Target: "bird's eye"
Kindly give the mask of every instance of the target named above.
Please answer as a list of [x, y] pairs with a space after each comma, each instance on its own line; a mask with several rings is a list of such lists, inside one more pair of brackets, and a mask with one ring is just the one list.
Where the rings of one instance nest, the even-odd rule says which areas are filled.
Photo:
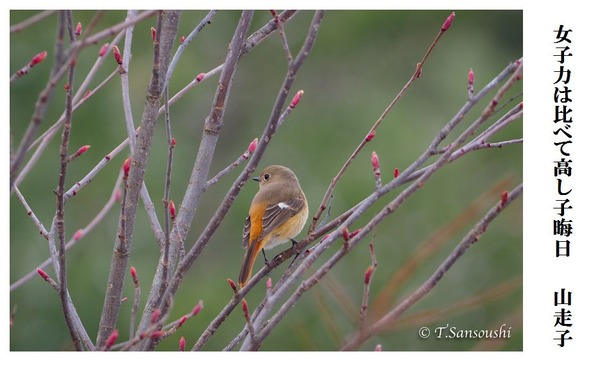
[[266, 173], [264, 176], [264, 179], [267, 180], [270, 178], [270, 174]]

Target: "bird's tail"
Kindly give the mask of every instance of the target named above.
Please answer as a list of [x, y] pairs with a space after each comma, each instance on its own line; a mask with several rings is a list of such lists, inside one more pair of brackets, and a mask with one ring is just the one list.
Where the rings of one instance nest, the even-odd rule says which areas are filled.
[[245, 255], [241, 270], [239, 275], [238, 282], [239, 287], [242, 288], [245, 286], [252, 275], [252, 271], [254, 263], [258, 254], [263, 246], [261, 241], [255, 240], [249, 245]]

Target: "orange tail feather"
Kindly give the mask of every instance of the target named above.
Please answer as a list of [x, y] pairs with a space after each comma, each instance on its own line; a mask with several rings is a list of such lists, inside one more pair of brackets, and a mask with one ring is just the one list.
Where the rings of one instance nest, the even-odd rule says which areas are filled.
[[241, 289], [245, 286], [252, 275], [252, 270], [257, 256], [260, 251], [263, 247], [263, 243], [262, 240], [257, 242], [255, 241], [249, 244], [248, 248], [246, 252], [244, 260], [238, 279], [238, 284]]

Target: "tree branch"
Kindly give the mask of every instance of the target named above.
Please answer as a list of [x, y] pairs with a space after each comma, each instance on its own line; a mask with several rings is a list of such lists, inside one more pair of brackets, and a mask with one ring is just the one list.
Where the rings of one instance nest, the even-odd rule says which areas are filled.
[[455, 263], [474, 243], [478, 242], [480, 238], [486, 231], [490, 223], [511, 203], [522, 194], [523, 186], [521, 183], [509, 193], [503, 196], [501, 200], [488, 211], [485, 215], [471, 230], [461, 241], [452, 252], [440, 265], [432, 275], [412, 293], [393, 309], [372, 325], [354, 335], [342, 348], [342, 350], [353, 350], [359, 347], [362, 343], [388, 326], [416, 302], [432, 290]]
[[154, 45], [154, 62], [140, 129], [131, 162], [131, 170], [129, 175], [127, 195], [124, 200], [125, 204], [124, 211], [126, 221], [124, 235], [124, 245], [121, 249], [118, 238], [117, 239], [109, 276], [103, 309], [100, 321], [97, 342], [97, 348], [103, 348], [108, 338], [114, 329], [119, 311], [124, 278], [130, 253], [131, 240], [136, 217], [136, 210], [142, 185], [160, 105], [160, 98], [166, 75], [168, 61], [175, 37], [179, 18], [179, 12], [169, 11], [159, 13], [157, 27], [157, 41]]
[[[190, 251], [182, 261], [170, 286], [171, 294], [174, 294], [183, 277], [193, 262], [197, 258], [208, 241], [218, 227], [237, 196], [240, 190], [256, 167], [265, 150], [268, 143], [277, 130], [286, 96], [288, 96], [298, 71], [309, 54], [314, 44], [320, 24], [325, 11], [316, 11], [308, 31], [307, 36], [299, 53], [288, 68], [287, 74], [281, 87], [268, 123], [261, 137], [254, 153], [247, 166], [233, 184], [223, 201], [203, 232]], [[239, 301], [236, 294], [225, 310], [211, 322], [191, 350], [199, 350], [208, 340], [225, 319], [227, 315], [225, 311], [232, 310]], [[247, 292], [255, 284], [251, 280], [241, 291]]]

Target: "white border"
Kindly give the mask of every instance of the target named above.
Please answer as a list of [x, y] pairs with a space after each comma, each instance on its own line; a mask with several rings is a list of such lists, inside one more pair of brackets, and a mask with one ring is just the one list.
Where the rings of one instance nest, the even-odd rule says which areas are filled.
[[[169, 353], [148, 354], [52, 353], [30, 353], [8, 352], [8, 287], [2, 302], [2, 311], [5, 315], [1, 344], [3, 363], [1, 382], [64, 389], [101, 386], [149, 386], [230, 387], [251, 388], [255, 383], [261, 387], [337, 387], [368, 388], [387, 386], [430, 388], [435, 386], [492, 389], [521, 388], [531, 383], [541, 388], [559, 389], [593, 379], [592, 358], [599, 349], [597, 325], [600, 321], [597, 282], [600, 264], [597, 253], [598, 211], [598, 162], [596, 156], [600, 132], [593, 116], [598, 108], [597, 74], [598, 16], [592, 4], [580, 0], [535, 2], [495, 1], [430, 1], [426, 3], [399, 1], [344, 2], [344, 9], [524, 9], [524, 109], [524, 183], [524, 352], [491, 353], [473, 352], [443, 353], [417, 352], [349, 353], [261, 353], [252, 355], [212, 353], [191, 354]], [[574, 108], [576, 120], [574, 198], [576, 229], [573, 238], [573, 256], [567, 261], [560, 262], [553, 258], [553, 238], [549, 230], [552, 218], [551, 210], [555, 187], [551, 170], [556, 154], [552, 146], [552, 87], [549, 81], [552, 74], [552, 30], [562, 23], [574, 29], [573, 56], [569, 63], [573, 72]], [[563, 287], [574, 290], [572, 341], [564, 350], [553, 345], [552, 291]], [[339, 8], [340, 4], [320, 1], [294, 2], [254, 2], [252, 8]], [[13, 1], [2, 11], [4, 47], [8, 47], [9, 9], [44, 8], [48, 6], [38, 1]], [[106, 8], [148, 8], [148, 2], [131, 1], [126, 3], [102, 3]], [[77, 9], [88, 8], [84, 2], [69, 1], [51, 5]], [[250, 4], [226, 1], [215, 4], [220, 8], [243, 8]], [[169, 1], [168, 8], [190, 8], [190, 1]], [[6, 260], [1, 274], [5, 286], [9, 285]], [[4, 175], [8, 171], [8, 155], [1, 157]], [[8, 91], [8, 69], [4, 68], [4, 94]], [[8, 134], [8, 114], [4, 113], [4, 135]], [[8, 206], [8, 194], [3, 190], [3, 204]], [[210, 3], [194, 3], [203, 8], [210, 8]], [[3, 245], [6, 259], [10, 256], [7, 245]], [[8, 237], [7, 226], [3, 225], [3, 236]], [[151, 5], [159, 8], [160, 1]]]

